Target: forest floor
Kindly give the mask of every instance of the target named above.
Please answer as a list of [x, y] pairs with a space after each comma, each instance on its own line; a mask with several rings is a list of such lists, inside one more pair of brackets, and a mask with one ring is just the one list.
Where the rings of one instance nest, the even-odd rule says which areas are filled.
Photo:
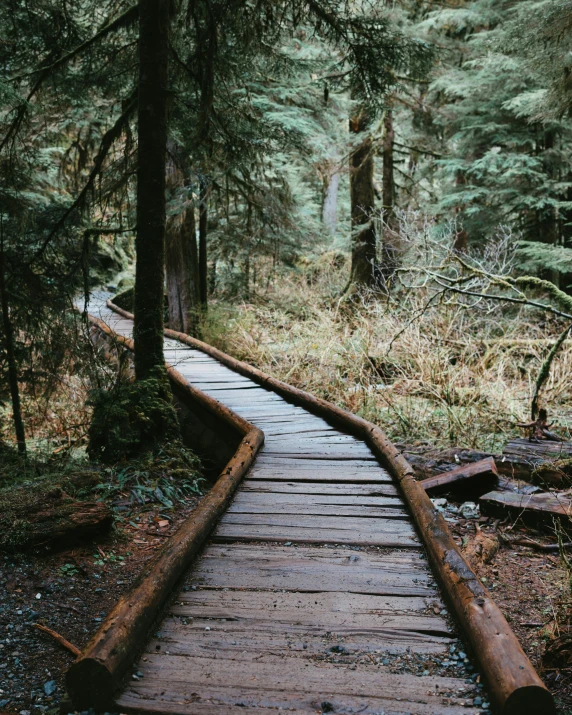
[[114, 527], [106, 537], [69, 549], [21, 554], [11, 554], [0, 558], [0, 712], [56, 715], [65, 696], [64, 676], [75, 657], [51, 637], [34, 628], [34, 623], [46, 626], [80, 649], [85, 646], [109, 611], [137, 578], [145, 562], [152, 558], [198, 503], [200, 497], [190, 497], [168, 512], [161, 505], [134, 505], [126, 498], [115, 504], [116, 518]]

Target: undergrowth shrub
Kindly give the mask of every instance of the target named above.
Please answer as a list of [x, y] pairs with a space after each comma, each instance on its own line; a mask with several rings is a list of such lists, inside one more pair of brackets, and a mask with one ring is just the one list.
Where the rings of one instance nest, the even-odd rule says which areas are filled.
[[[436, 301], [429, 285], [398, 279], [388, 295], [365, 291], [349, 305], [342, 296], [348, 273], [348, 261], [317, 259], [312, 269], [305, 260], [302, 271], [292, 271], [240, 304], [217, 303], [204, 329], [205, 340], [275, 376], [333, 402], [380, 425], [394, 441], [410, 443], [428, 441], [438, 446], [463, 446], [493, 451], [499, 450], [509, 437], [522, 435], [517, 423], [528, 421], [530, 402], [539, 368], [566, 323], [537, 310], [448, 294]], [[543, 391], [543, 401], [563, 438], [568, 438], [572, 427], [572, 340], [568, 340], [558, 353]], [[453, 234], [431, 240], [429, 228], [422, 222], [404, 227], [404, 242], [410, 252], [401, 257], [403, 268], [428, 269], [441, 263], [446, 246], [453, 245]], [[501, 232], [498, 238], [485, 244], [478, 258], [490, 271], [511, 272], [511, 237]]]
[[177, 416], [171, 400], [171, 393], [166, 376], [159, 370], [143, 381], [128, 382], [118, 380], [111, 390], [96, 389], [91, 396], [93, 412], [89, 433], [88, 453], [91, 459], [109, 463], [113, 463], [125, 458], [130, 458], [152, 450], [164, 443], [178, 440], [180, 433]]

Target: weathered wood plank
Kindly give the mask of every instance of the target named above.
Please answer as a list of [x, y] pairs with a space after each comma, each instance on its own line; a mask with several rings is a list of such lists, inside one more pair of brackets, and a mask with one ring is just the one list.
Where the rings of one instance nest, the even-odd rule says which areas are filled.
[[492, 489], [498, 482], [498, 473], [493, 457], [488, 457], [480, 461], [460, 466], [450, 471], [425, 479], [420, 483], [426, 491], [435, 494], [462, 489], [464, 495], [482, 494]]
[[198, 585], [203, 588], [254, 589], [320, 592], [345, 590], [349, 593], [366, 593], [380, 595], [423, 596], [434, 600], [437, 596], [437, 591], [425, 560], [419, 558], [420, 554], [414, 551], [396, 551], [380, 554], [350, 551], [346, 549], [290, 547], [238, 544], [227, 545], [211, 544], [188, 577], [187, 584]]
[[315, 544], [346, 544], [360, 546], [376, 546], [396, 548], [419, 548], [419, 543], [416, 538], [408, 535], [383, 532], [373, 533], [369, 531], [364, 533], [356, 529], [352, 531], [342, 531], [338, 529], [301, 529], [296, 527], [229, 524], [220, 524], [213, 538], [217, 541], [224, 542], [242, 541], [285, 542]]
[[220, 525], [246, 525], [291, 527], [304, 530], [321, 529], [338, 530], [343, 533], [359, 531], [364, 534], [370, 532], [374, 535], [380, 532], [388, 533], [413, 535], [415, 532], [411, 524], [398, 519], [363, 517], [356, 519], [350, 517], [309, 515], [301, 514], [278, 514], [236, 513], [227, 511], [220, 521]]
[[327, 505], [377, 507], [385, 507], [404, 508], [403, 500], [396, 496], [376, 496], [345, 494], [338, 495], [322, 494], [305, 494], [254, 492], [240, 490], [233, 500], [232, 507], [255, 505], [273, 507], [277, 505], [300, 506]]
[[[130, 683], [128, 690], [117, 702], [120, 710], [129, 703], [140, 708], [143, 700], [155, 702], [157, 707], [165, 701], [175, 702], [180, 707], [195, 707], [205, 702], [226, 707], [240, 706], [239, 713], [243, 712], [243, 707], [280, 708], [296, 712], [313, 712], [323, 710], [321, 703], [330, 703], [334, 712], [403, 715], [477, 715], [478, 709], [465, 706], [465, 699], [457, 695], [469, 689], [462, 679], [428, 676], [423, 678], [405, 674], [391, 674], [382, 666], [360, 666], [359, 670], [353, 671], [336, 664], [307, 662], [298, 658], [289, 658], [286, 663], [284, 658], [265, 654], [255, 665], [229, 659], [219, 660], [218, 667], [213, 667], [216, 661], [211, 658], [192, 658], [192, 678], [189, 678], [187, 659], [172, 655], [150, 656], [147, 662], [139, 665], [145, 678], [137, 682]], [[180, 709], [182, 713], [199, 711]], [[148, 684], [152, 680], [161, 686]]]
[[347, 483], [321, 482], [285, 480], [281, 481], [264, 479], [263, 477], [256, 479], [251, 479], [251, 471], [243, 482], [240, 489], [241, 493], [249, 492], [305, 494], [339, 495], [398, 496], [399, 492], [397, 488], [391, 481], [366, 484], [358, 483]]

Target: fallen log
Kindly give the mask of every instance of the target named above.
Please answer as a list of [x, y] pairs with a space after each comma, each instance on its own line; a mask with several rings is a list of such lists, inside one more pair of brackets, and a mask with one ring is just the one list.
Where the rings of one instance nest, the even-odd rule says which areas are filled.
[[569, 519], [572, 514], [572, 498], [560, 494], [552, 493], [518, 494], [510, 492], [492, 491], [480, 497], [481, 511], [485, 514], [494, 516], [503, 515], [508, 511], [514, 516], [522, 516], [526, 520], [538, 522], [543, 521], [551, 525], [554, 518], [561, 519]]
[[494, 458], [499, 476], [533, 483], [541, 485], [562, 488], [572, 485], [572, 442], [553, 442], [546, 440], [536, 442], [521, 438], [517, 438], [509, 441], [501, 454], [493, 454], [481, 451], [455, 447], [443, 449], [437, 449], [431, 446], [398, 445], [403, 455], [411, 465], [417, 478], [423, 480], [490, 457]]
[[464, 497], [468, 495], [479, 496], [489, 491], [498, 484], [498, 473], [493, 457], [488, 457], [480, 461], [460, 466], [435, 476], [424, 479], [421, 483], [426, 492], [437, 494], [452, 491], [462, 490]]
[[11, 552], [23, 551], [38, 547], [50, 547], [69, 546], [104, 533], [109, 530], [113, 522], [113, 516], [109, 507], [102, 502], [84, 502], [75, 500], [58, 487], [50, 490], [34, 491], [24, 488], [4, 493], [0, 499], [0, 550]]
[[529, 481], [542, 486], [549, 486], [559, 488], [564, 488], [572, 484], [572, 442], [558, 442], [546, 440], [532, 441], [525, 438], [517, 438], [509, 441], [503, 450], [499, 468], [504, 474]]

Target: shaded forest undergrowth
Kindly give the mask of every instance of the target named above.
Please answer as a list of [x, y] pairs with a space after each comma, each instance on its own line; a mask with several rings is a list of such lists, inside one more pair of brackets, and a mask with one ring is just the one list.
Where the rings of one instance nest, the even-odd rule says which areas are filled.
[[[315, 264], [303, 265], [278, 277], [270, 289], [241, 302], [220, 302], [213, 306], [203, 331], [205, 340], [269, 373], [335, 403], [380, 425], [395, 442], [429, 441], [437, 446], [457, 446], [494, 451], [510, 437], [522, 435], [517, 423], [528, 422], [536, 377], [546, 357], [562, 330], [563, 323], [523, 308], [446, 299], [426, 307], [432, 294], [428, 290], [399, 287], [388, 296], [364, 293], [350, 303], [340, 297], [348, 272], [344, 255], [326, 252]], [[553, 364], [541, 398], [564, 438], [569, 438], [572, 430], [572, 340], [566, 340]]]

